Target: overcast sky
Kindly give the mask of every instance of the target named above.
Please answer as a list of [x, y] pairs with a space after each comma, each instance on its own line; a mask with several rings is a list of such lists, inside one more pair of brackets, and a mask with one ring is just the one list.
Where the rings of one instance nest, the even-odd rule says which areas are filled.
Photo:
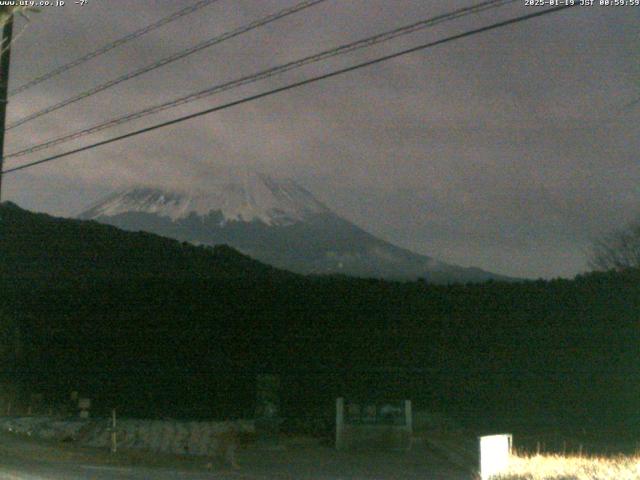
[[[395, 244], [448, 262], [521, 277], [569, 277], [586, 270], [589, 242], [609, 229], [619, 227], [640, 213], [640, 105], [627, 106], [640, 96], [640, 7], [578, 7], [433, 48], [362, 70], [6, 176], [2, 198], [30, 209], [69, 217], [114, 189], [139, 183], [182, 188], [203, 187], [228, 166], [248, 166], [273, 175], [293, 177], [336, 212], [374, 234]], [[473, 0], [331, 0], [157, 70], [8, 132], [6, 153], [129, 112], [356, 39], [471, 4]], [[30, 16], [31, 20], [12, 48], [11, 88], [177, 10], [196, 0], [89, 0], [85, 7], [68, 0], [66, 7], [50, 7]], [[296, 2], [292, 0], [222, 0], [10, 99], [9, 122], [112, 78]], [[521, 2], [451, 22], [384, 44], [159, 114], [35, 155], [5, 162], [8, 167], [257, 92], [339, 67], [535, 10]], [[26, 24], [18, 19], [16, 32]]]

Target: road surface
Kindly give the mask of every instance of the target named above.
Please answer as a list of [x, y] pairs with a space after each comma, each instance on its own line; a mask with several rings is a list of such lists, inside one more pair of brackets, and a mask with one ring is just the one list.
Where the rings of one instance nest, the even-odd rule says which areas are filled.
[[314, 480], [472, 480], [472, 474], [448, 464], [441, 459], [431, 458], [427, 451], [416, 449], [409, 453], [378, 452], [340, 453], [329, 447], [316, 445], [275, 449], [248, 449], [239, 453], [239, 470], [214, 464], [208, 470], [205, 459], [191, 457], [182, 461], [176, 458], [159, 459], [151, 453], [146, 454], [150, 458], [138, 457], [134, 462], [125, 452], [113, 458], [105, 452], [84, 450], [65, 445], [55, 445], [7, 434], [0, 434], [0, 478], [10, 480], [103, 480], [112, 479], [135, 480], [283, 480], [287, 479]]

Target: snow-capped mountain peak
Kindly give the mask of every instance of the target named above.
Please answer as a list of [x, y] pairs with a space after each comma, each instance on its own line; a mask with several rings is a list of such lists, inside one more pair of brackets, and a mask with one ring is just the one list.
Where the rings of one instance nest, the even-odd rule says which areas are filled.
[[83, 218], [113, 217], [121, 214], [133, 212], [153, 214], [176, 221], [192, 215], [205, 216], [211, 213], [221, 213], [224, 223], [232, 221], [250, 222], [259, 221], [267, 225], [286, 225], [301, 221], [313, 214], [328, 213], [329, 209], [320, 202], [308, 191], [291, 180], [282, 180], [259, 174], [252, 174], [239, 179], [213, 184], [204, 192], [185, 192], [148, 187], [135, 187], [120, 191], [94, 205], [82, 214]]
[[423, 278], [433, 282], [476, 281], [500, 277], [478, 269], [458, 267], [403, 249], [372, 235], [331, 211], [306, 190], [294, 181], [246, 173], [208, 186], [206, 190], [185, 192], [145, 187], [136, 187], [116, 193], [96, 204], [80, 215], [81, 219], [92, 219], [131, 231], [145, 231], [199, 245], [229, 245], [254, 258], [274, 266], [300, 273], [337, 273], [367, 277], [403, 279]]

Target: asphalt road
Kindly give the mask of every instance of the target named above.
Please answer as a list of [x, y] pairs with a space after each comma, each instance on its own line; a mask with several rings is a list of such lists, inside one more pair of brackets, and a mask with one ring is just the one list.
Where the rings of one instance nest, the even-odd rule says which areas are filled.
[[164, 480], [174, 479], [197, 480], [210, 480], [215, 479], [226, 480], [247, 478], [245, 479], [262, 478], [260, 477], [247, 476], [234, 472], [217, 472], [213, 473], [207, 472], [188, 472], [169, 469], [134, 467], [124, 467], [89, 465], [54, 464], [43, 462], [20, 462], [20, 464], [2, 459], [3, 464], [0, 468], [0, 478], [11, 480], [84, 480], [93, 479], [97, 480], [120, 479], [141, 480], [145, 479]]
[[196, 480], [283, 480], [287, 479], [308, 480], [471, 480], [474, 476], [445, 463], [441, 459], [431, 458], [427, 451], [415, 450], [409, 453], [378, 452], [340, 453], [329, 447], [309, 446], [302, 448], [284, 448], [277, 450], [247, 450], [239, 453], [240, 468], [236, 470], [227, 467], [215, 466], [210, 470], [205, 469], [206, 459], [196, 459], [187, 464], [160, 466], [126, 465], [105, 465], [105, 452], [74, 451], [72, 447], [53, 445], [9, 435], [0, 435], [0, 478], [10, 480], [103, 480], [112, 479], [135, 480], [166, 480], [173, 479]]

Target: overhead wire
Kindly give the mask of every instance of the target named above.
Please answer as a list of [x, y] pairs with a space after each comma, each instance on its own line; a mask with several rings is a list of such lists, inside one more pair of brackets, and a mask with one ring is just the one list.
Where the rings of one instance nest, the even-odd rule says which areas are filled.
[[564, 5], [516, 17], [434, 41], [409, 48], [324, 74], [316, 76], [257, 94], [248, 96], [231, 102], [137, 130], [62, 153], [5, 170], [0, 173], [5, 174], [14, 172], [69, 156], [156, 130], [162, 128], [233, 107], [313, 83], [377, 64], [412, 53], [430, 48], [453, 41], [518, 23], [571, 8], [576, 4]]
[[5, 159], [20, 157], [59, 145], [110, 128], [204, 98], [275, 76], [300, 67], [349, 53], [381, 43], [468, 15], [504, 6], [518, 0], [489, 0], [450, 12], [425, 19], [362, 39], [335, 47], [249, 75], [244, 76], [234, 80], [222, 83], [182, 97], [115, 118], [102, 123], [67, 134], [5, 155]]
[[304, 0], [296, 5], [286, 8], [237, 28], [216, 36], [191, 47], [161, 59], [153, 63], [96, 86], [79, 94], [21, 118], [11, 123], [6, 127], [7, 131], [15, 128], [42, 116], [55, 111], [106, 90], [119, 84], [164, 66], [235, 37], [321, 3], [328, 0]]
[[30, 88], [76, 67], [90, 60], [106, 53], [116, 48], [181, 18], [187, 15], [195, 12], [211, 4], [218, 2], [220, 0], [201, 0], [193, 4], [175, 12], [147, 26], [126, 35], [84, 55], [35, 78], [9, 91], [9, 97], [16, 95]]

